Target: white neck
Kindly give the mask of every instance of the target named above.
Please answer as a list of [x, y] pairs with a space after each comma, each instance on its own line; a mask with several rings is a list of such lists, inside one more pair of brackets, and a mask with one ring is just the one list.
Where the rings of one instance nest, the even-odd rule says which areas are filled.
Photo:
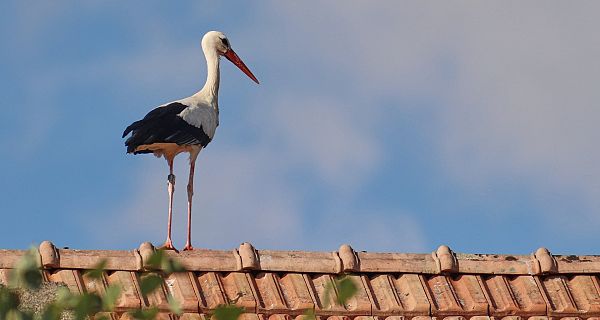
[[204, 50], [205, 55], [207, 63], [207, 77], [206, 82], [204, 86], [198, 94], [202, 94], [210, 101], [214, 101], [216, 107], [218, 99], [218, 94], [220, 78], [219, 63], [220, 57], [215, 50]]

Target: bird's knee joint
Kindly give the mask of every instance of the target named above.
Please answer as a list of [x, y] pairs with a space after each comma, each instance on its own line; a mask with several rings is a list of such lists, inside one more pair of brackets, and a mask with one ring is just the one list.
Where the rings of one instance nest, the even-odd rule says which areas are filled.
[[187, 191], [190, 196], [193, 195], [193, 186], [189, 184], [188, 183], [187, 190]]
[[169, 174], [168, 177], [168, 182], [169, 182], [174, 185], [175, 183], [175, 175], [173, 174]]

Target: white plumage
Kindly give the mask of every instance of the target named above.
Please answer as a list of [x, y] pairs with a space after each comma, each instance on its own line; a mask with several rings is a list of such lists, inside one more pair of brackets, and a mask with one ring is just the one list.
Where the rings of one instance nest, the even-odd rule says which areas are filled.
[[211, 140], [214, 137], [216, 129], [219, 123], [218, 115], [219, 117], [218, 103], [215, 98], [213, 101], [206, 101], [205, 97], [195, 95], [190, 97], [179, 100], [178, 102], [188, 106], [179, 115], [183, 120], [192, 125], [199, 128], [202, 128], [204, 132], [208, 135]]

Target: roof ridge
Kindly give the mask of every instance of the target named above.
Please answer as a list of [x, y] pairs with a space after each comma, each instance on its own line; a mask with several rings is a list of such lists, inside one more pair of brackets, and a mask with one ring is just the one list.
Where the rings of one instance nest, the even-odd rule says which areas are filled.
[[[515, 320], [525, 317], [537, 320], [570, 317], [569, 319], [600, 317], [600, 256], [569, 256], [553, 255], [544, 247], [529, 255], [489, 255], [456, 253], [446, 246], [441, 246], [430, 254], [356, 252], [350, 245], [342, 245], [338, 251], [327, 252], [256, 250], [250, 243], [244, 243], [234, 250], [199, 250], [181, 253], [166, 250], [166, 255], [179, 261], [188, 270], [177, 272], [154, 272], [149, 261], [156, 249], [148, 242], [133, 250], [87, 250], [59, 249], [49, 242], [43, 242], [39, 247], [39, 260], [44, 281], [64, 283], [74, 294], [88, 292], [102, 294], [112, 285], [118, 285], [122, 290], [110, 319], [129, 319], [126, 312], [139, 308], [157, 307], [160, 319], [209, 319], [212, 312], [222, 304], [233, 304], [245, 310], [240, 320], [302, 320], [306, 312], [316, 314], [315, 320], [384, 320], [430, 320], [434, 319], [455, 320], [459, 319], [480, 320], [500, 319]], [[15, 250], [0, 250], [0, 284], [7, 284], [13, 267], [27, 251]], [[326, 303], [340, 292], [335, 288], [328, 293], [328, 288], [337, 287], [340, 275], [350, 280], [356, 288], [356, 294], [343, 305]], [[151, 293], [141, 291], [141, 280], [149, 273], [153, 273], [162, 279], [159, 289]], [[169, 306], [170, 296], [181, 302], [182, 317], [172, 315]], [[100, 278], [91, 276], [88, 270], [97, 268], [101, 261], [105, 262]]]
[[[530, 255], [471, 254], [454, 252], [444, 244], [430, 254], [406, 253], [375, 253], [362, 251], [358, 252], [345, 243], [338, 250], [329, 252], [306, 251], [258, 250], [245, 241], [237, 249], [225, 250], [199, 249], [178, 253], [174, 251], [166, 251], [167, 255], [176, 260], [188, 271], [214, 271], [218, 272], [255, 271], [313, 273], [337, 274], [350, 273], [404, 273], [427, 274], [488, 274], [511, 275], [564, 274], [589, 274], [600, 273], [600, 256], [552, 255], [548, 249], [540, 248]], [[156, 249], [148, 242], [142, 243], [139, 248], [131, 250], [90, 250], [60, 249], [47, 240], [39, 245], [40, 263], [44, 269], [92, 269], [102, 260], [106, 261], [106, 270], [139, 271], [148, 269], [147, 260]], [[0, 268], [12, 268], [26, 250], [0, 250]]]

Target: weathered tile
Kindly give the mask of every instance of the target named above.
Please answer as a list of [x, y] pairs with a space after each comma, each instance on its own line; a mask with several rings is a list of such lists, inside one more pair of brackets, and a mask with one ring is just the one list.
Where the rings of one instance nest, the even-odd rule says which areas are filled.
[[577, 275], [566, 279], [566, 283], [575, 304], [578, 313], [585, 313], [588, 315], [600, 315], [600, 284], [596, 275]]
[[[365, 287], [362, 277], [357, 275], [347, 275], [346, 277], [352, 281], [357, 289], [355, 294], [346, 301], [345, 307], [348, 315], [372, 315], [372, 304], [369, 296], [367, 292], [368, 288]], [[335, 289], [339, 291], [339, 287]]]
[[487, 315], [488, 311], [488, 302], [481, 286], [480, 285], [478, 277], [474, 275], [458, 275], [450, 277], [449, 278], [450, 283], [454, 290], [458, 302], [465, 314], [474, 315]]
[[439, 315], [460, 314], [464, 312], [459, 302], [454, 289], [446, 276], [440, 275], [436, 275], [434, 276], [425, 277], [425, 282], [432, 301], [432, 315]]
[[220, 281], [220, 277], [214, 272], [205, 272], [197, 274], [197, 279], [199, 287], [199, 293], [201, 297], [202, 301], [201, 306], [200, 306], [202, 310], [211, 310], [216, 308], [217, 306], [225, 304], [229, 302], [226, 297], [224, 292]]
[[494, 275], [496, 276], [491, 276], [483, 277], [483, 283], [490, 299], [490, 313], [498, 317], [515, 314], [521, 309], [518, 306], [507, 280], [505, 276]]
[[[339, 289], [333, 284], [341, 275], [340, 259], [335, 252], [312, 253], [299, 251], [258, 251], [258, 258], [251, 270], [239, 272], [239, 256], [233, 251], [198, 250], [186, 253], [167, 252], [167, 256], [180, 260], [193, 271], [162, 275], [164, 282], [159, 289], [144, 297], [140, 296], [139, 278], [145, 274], [140, 270], [143, 264], [137, 251], [94, 251], [58, 249], [54, 262], [44, 264], [43, 281], [62, 282], [75, 293], [89, 292], [103, 294], [109, 285], [119, 285], [123, 292], [116, 302], [116, 313], [103, 313], [113, 319], [131, 319], [125, 311], [137, 308], [156, 306], [160, 309], [159, 319], [183, 319], [206, 320], [215, 308], [224, 304], [233, 304], [245, 308], [241, 320], [304, 320], [304, 314], [314, 310], [317, 320], [527, 320], [600, 320], [600, 284], [597, 270], [600, 270], [600, 258], [595, 256], [550, 256], [558, 262], [558, 267], [550, 270], [551, 274], [533, 276], [535, 260], [528, 256], [480, 255], [454, 254], [452, 274], [438, 274], [440, 266], [431, 254], [389, 254], [354, 252], [356, 256], [350, 277], [359, 291], [342, 306], [336, 304]], [[0, 250], [0, 284], [8, 284], [8, 273], [25, 251], [13, 250]], [[105, 258], [110, 264], [100, 278], [90, 278], [87, 272]], [[184, 314], [180, 316], [171, 315], [167, 302], [170, 295], [181, 303]]]
[[517, 276], [515, 277], [506, 277], [507, 282], [519, 309], [518, 313], [521, 315], [532, 316], [545, 315], [547, 306], [540, 290], [533, 276]]
[[223, 290], [227, 299], [227, 303], [233, 304], [243, 308], [249, 312], [256, 312], [257, 303], [253, 295], [252, 289], [246, 277], [245, 273], [239, 272], [223, 273], [219, 275]]
[[185, 313], [181, 315], [179, 319], [182, 320], [207, 320], [211, 319], [205, 314], [193, 313]]
[[99, 278], [94, 278], [90, 277], [88, 272], [82, 272], [82, 281], [86, 291], [91, 293], [95, 293], [101, 295], [105, 293], [106, 288], [108, 285], [106, 272], [103, 272]]
[[[157, 307], [161, 311], [169, 311], [169, 306], [165, 284], [165, 280], [163, 277], [161, 284], [154, 290], [146, 294], [143, 298], [144, 306], [148, 307], [153, 306]], [[159, 275], [155, 273], [141, 273], [137, 275], [136, 280], [138, 284], [142, 281], [143, 277], [147, 276], [151, 274], [154, 275]], [[139, 284], [138, 287], [139, 290]]]
[[135, 273], [127, 271], [116, 271], [108, 275], [107, 279], [108, 285], [119, 285], [121, 288], [121, 294], [117, 300], [115, 305], [116, 311], [128, 311], [134, 309], [140, 308], [142, 305], [142, 301], [139, 295], [138, 291], [138, 287]]
[[328, 315], [344, 313], [346, 311], [344, 307], [337, 304], [337, 293], [334, 287], [334, 278], [332, 275], [324, 274], [311, 274], [309, 275], [305, 275], [305, 279], [308, 284], [315, 301], [315, 313], [319, 315]]
[[167, 291], [175, 300], [179, 302], [183, 311], [188, 313], [199, 312], [199, 299], [197, 295], [197, 290], [194, 286], [194, 281], [196, 281], [192, 272], [178, 272], [177, 273], [173, 273], [166, 277], [165, 282]]
[[80, 271], [67, 269], [65, 270], [60, 270], [53, 272], [49, 275], [49, 280], [53, 282], [61, 282], [65, 284], [71, 291], [71, 292], [80, 294], [85, 292], [82, 283]]
[[9, 284], [9, 276], [12, 269], [0, 269], [0, 285], [4, 285], [5, 286]]
[[269, 312], [278, 312], [286, 311], [287, 309], [281, 289], [274, 273], [262, 273], [262, 272], [250, 277], [251, 285], [255, 285], [258, 303], [258, 312], [268, 311]]
[[281, 288], [282, 296], [285, 300], [285, 304], [290, 310], [302, 313], [306, 312], [308, 310], [313, 310], [315, 305], [305, 278], [302, 274], [294, 273], [287, 273], [287, 274], [275, 276], [279, 283], [279, 287]]

